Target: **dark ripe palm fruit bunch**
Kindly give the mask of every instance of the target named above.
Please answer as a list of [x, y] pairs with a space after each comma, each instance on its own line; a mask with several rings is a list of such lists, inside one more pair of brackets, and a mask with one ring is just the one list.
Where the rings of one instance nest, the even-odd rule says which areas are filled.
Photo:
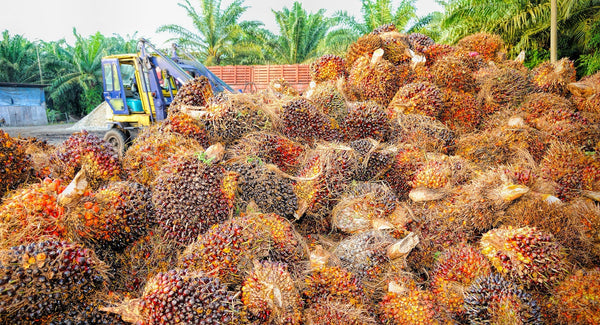
[[40, 321], [42, 317], [60, 313], [70, 308], [71, 304], [82, 301], [95, 292], [102, 289], [106, 279], [105, 264], [96, 257], [93, 251], [74, 243], [50, 240], [31, 243], [6, 249], [0, 251], [0, 318], [3, 323], [35, 323]]
[[304, 316], [305, 324], [310, 325], [376, 325], [378, 323], [370, 310], [363, 306], [358, 306], [334, 300], [330, 301], [320, 301], [310, 304], [305, 310]]
[[65, 208], [59, 205], [57, 199], [58, 195], [62, 193], [65, 187], [60, 180], [53, 180], [48, 178], [38, 183], [34, 183], [8, 194], [0, 206], [0, 248], [7, 248], [13, 246], [25, 244], [33, 241], [37, 241], [43, 238], [65, 238], [67, 231], [64, 221], [65, 217]]
[[78, 171], [83, 169], [92, 188], [96, 188], [100, 187], [102, 183], [119, 180], [122, 174], [122, 166], [115, 151], [109, 143], [92, 134], [85, 131], [73, 133], [69, 138], [56, 148], [56, 150], [51, 157], [51, 162], [54, 166], [53, 177], [70, 181], [74, 178]]
[[420, 114], [438, 118], [442, 108], [442, 93], [435, 85], [425, 82], [417, 82], [408, 84], [400, 88], [392, 100], [387, 109], [390, 117], [395, 118], [401, 114]]
[[554, 63], [547, 61], [540, 64], [532, 70], [533, 78], [533, 82], [535, 86], [539, 91], [556, 94], [560, 96], [565, 96], [569, 93], [567, 85], [576, 81], [576, 72], [573, 61], [567, 58], [564, 58]]
[[189, 244], [210, 227], [215, 224], [225, 220], [230, 216], [232, 212], [236, 179], [237, 175], [225, 171], [224, 167], [218, 163], [211, 163], [211, 158], [206, 158], [201, 154], [189, 154], [179, 157], [174, 157], [168, 164], [164, 166], [154, 184], [152, 192], [152, 202], [155, 208], [157, 224], [165, 231], [165, 235], [183, 245]]
[[362, 36], [355, 42], [350, 45], [346, 54], [346, 65], [347, 71], [350, 71], [356, 60], [361, 57], [366, 56], [371, 57], [376, 50], [383, 47], [383, 43], [381, 38], [379, 35], [371, 34], [367, 34]]
[[540, 231], [532, 227], [513, 228], [509, 227], [500, 227], [483, 234], [480, 240], [480, 250], [490, 261], [496, 271], [510, 279], [529, 288], [534, 287], [550, 287], [563, 278], [568, 270], [564, 248], [549, 234]]
[[410, 48], [415, 51], [418, 52], [422, 53], [426, 51], [428, 47], [432, 46], [435, 42], [432, 38], [424, 34], [420, 33], [412, 33], [407, 36], [408, 43], [410, 44]]
[[129, 182], [113, 182], [88, 196], [82, 198], [81, 202], [67, 213], [74, 221], [73, 231], [85, 241], [99, 248], [118, 251], [123, 249], [145, 234], [148, 228], [153, 225], [153, 208], [150, 189], [137, 183]]
[[185, 113], [180, 112], [178, 113], [170, 114], [164, 123], [160, 124], [160, 128], [165, 132], [173, 132], [195, 140], [204, 148], [208, 148], [210, 145], [208, 133], [205, 126], [198, 120]]
[[2, 130], [0, 130], [0, 199], [9, 190], [16, 188], [21, 183], [27, 180], [28, 176], [33, 176], [33, 168], [31, 158], [25, 151], [20, 142], [10, 136]]
[[241, 298], [242, 302], [248, 310], [249, 318], [254, 319], [263, 324], [283, 325], [284, 324], [302, 324], [302, 318], [303, 302], [300, 295], [293, 278], [287, 270], [287, 265], [278, 263], [266, 262], [255, 262], [253, 268], [244, 280], [241, 290], [242, 293]]
[[239, 194], [237, 198], [238, 206], [241, 210], [246, 210], [246, 206], [251, 202], [255, 203], [260, 211], [266, 213], [274, 213], [288, 218], [293, 219], [298, 206], [297, 198], [293, 190], [294, 182], [289, 178], [285, 177], [278, 171], [276, 166], [264, 164], [259, 158], [252, 157], [248, 157], [246, 161], [235, 162], [227, 166], [227, 169], [235, 172], [239, 175], [238, 180]]
[[378, 34], [381, 38], [383, 43], [384, 59], [396, 65], [400, 65], [407, 64], [411, 61], [411, 56], [409, 50], [409, 46], [407, 37], [394, 30], [384, 31]]
[[476, 52], [483, 57], [484, 61], [493, 61], [498, 62], [502, 61], [505, 48], [504, 42], [500, 36], [483, 32], [474, 34], [464, 37], [457, 43], [457, 47], [469, 52]]
[[600, 321], [600, 308], [598, 301], [600, 298], [600, 270], [597, 268], [586, 270], [578, 270], [568, 276], [553, 289], [552, 305], [558, 312], [559, 322], [566, 324], [598, 324]]
[[444, 123], [449, 129], [458, 133], [465, 134], [471, 132], [476, 131], [483, 118], [483, 114], [480, 108], [480, 106], [473, 94], [462, 91], [457, 91], [447, 88], [442, 90], [442, 108], [439, 117], [440, 121]]
[[366, 138], [353, 141], [347, 144], [358, 153], [360, 163], [356, 172], [355, 179], [359, 181], [368, 181], [380, 178], [391, 166], [398, 150], [398, 146], [384, 142], [380, 142], [373, 139]]
[[344, 137], [348, 142], [366, 138], [370, 138], [381, 141], [389, 140], [389, 136], [392, 131], [391, 124], [383, 107], [375, 102], [358, 102], [349, 104], [348, 112], [341, 126]]
[[282, 133], [290, 138], [307, 144], [311, 144], [319, 140], [329, 141], [338, 138], [336, 124], [333, 119], [325, 114], [312, 103], [308, 100], [303, 98], [299, 98], [288, 101], [283, 107], [282, 105], [281, 122]]
[[391, 166], [383, 176], [383, 178], [395, 193], [398, 198], [402, 199], [406, 199], [409, 192], [412, 188], [412, 183], [417, 172], [425, 162], [425, 156], [421, 149], [416, 146], [409, 145], [399, 148]]
[[176, 114], [181, 110], [178, 106], [205, 106], [214, 94], [208, 78], [204, 76], [199, 76], [182, 86], [178, 91], [169, 111], [169, 115]]
[[476, 93], [478, 89], [475, 79], [470, 68], [461, 58], [454, 55], [445, 55], [437, 60], [431, 67], [431, 73], [434, 79], [434, 83], [441, 88], [449, 88], [454, 90], [472, 93]]
[[305, 146], [283, 135], [276, 133], [259, 132], [248, 134], [234, 144], [229, 149], [228, 155], [233, 159], [245, 158], [251, 156], [257, 157], [267, 164], [274, 164], [282, 171], [286, 173], [293, 173], [299, 168], [306, 150]]
[[540, 311], [540, 307], [537, 301], [528, 293], [524, 291], [511, 281], [505, 280], [500, 274], [494, 273], [489, 275], [478, 278], [465, 292], [465, 302], [464, 306], [469, 324], [544, 324]]
[[443, 123], [434, 117], [418, 114], [401, 114], [396, 118], [396, 123], [393, 127], [394, 130], [393, 135], [397, 142], [413, 145], [426, 152], [438, 152], [446, 154], [450, 154], [454, 152], [457, 138], [455, 133], [451, 130]]
[[483, 82], [477, 98], [481, 103], [483, 111], [488, 115], [506, 108], [506, 106], [518, 106], [533, 89], [533, 84], [528, 73], [520, 70], [506, 67], [501, 67], [493, 71]]
[[475, 247], [463, 243], [452, 247], [442, 253], [440, 257], [436, 262], [433, 272], [431, 276], [430, 289], [436, 300], [452, 317], [458, 320], [463, 319], [465, 312], [464, 305], [464, 291], [478, 278], [491, 274], [491, 266], [488, 260]]
[[121, 319], [121, 316], [101, 310], [103, 306], [102, 300], [100, 298], [92, 297], [90, 302], [86, 301], [79, 304], [73, 305], [67, 310], [59, 314], [54, 314], [48, 321], [44, 320], [43, 324], [52, 325], [88, 325], [92, 324], [103, 325], [125, 325], [129, 324]]
[[346, 68], [346, 63], [344, 59], [338, 56], [330, 54], [322, 56], [310, 64], [310, 72], [311, 78], [315, 81], [319, 82], [330, 81], [334, 81], [341, 77], [345, 77], [347, 75]]
[[332, 117], [337, 123], [341, 124], [348, 113], [348, 105], [345, 100], [344, 96], [337, 86], [337, 83], [333, 82], [324, 82], [316, 85], [304, 94], [312, 103], [324, 113]]

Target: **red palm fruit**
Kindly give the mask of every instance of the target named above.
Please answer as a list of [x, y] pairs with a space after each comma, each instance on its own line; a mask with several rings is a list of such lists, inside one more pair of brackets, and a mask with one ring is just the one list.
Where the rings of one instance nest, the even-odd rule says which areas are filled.
[[539, 306], [536, 300], [533, 299], [531, 295], [525, 292], [512, 282], [505, 280], [500, 274], [491, 274], [487, 276], [478, 278], [465, 292], [465, 305], [467, 320], [471, 324], [543, 324]]
[[532, 288], [549, 287], [561, 280], [566, 273], [567, 264], [564, 248], [556, 241], [552, 235], [540, 231], [532, 227], [513, 228], [509, 227], [501, 227], [489, 231], [483, 235], [480, 241], [481, 250], [498, 272], [506, 275], [518, 283]]
[[0, 199], [9, 190], [16, 188], [20, 183], [24, 182], [27, 178], [33, 174], [33, 167], [31, 157], [25, 152], [25, 148], [23, 146], [18, 140], [11, 137], [7, 133], [0, 129], [0, 166], [2, 166], [2, 176], [0, 179]]
[[324, 140], [328, 141], [337, 138], [336, 124], [332, 119], [322, 112], [308, 100], [303, 98], [299, 98], [290, 101], [282, 107], [281, 120], [283, 134], [289, 137], [305, 143], [311, 144], [316, 141], [320, 140]]
[[406, 198], [412, 187], [411, 185], [417, 172], [425, 162], [425, 157], [423, 152], [415, 146], [404, 146], [406, 147], [399, 148], [391, 167], [384, 175], [383, 178], [399, 198]]
[[[26, 154], [31, 157], [33, 172], [33, 176], [39, 180], [43, 180], [51, 175], [51, 169], [50, 156], [56, 149], [54, 145], [48, 144], [46, 140], [41, 140], [37, 138], [25, 138], [23, 139], [18, 139]], [[27, 175], [28, 173], [24, 171], [23, 175]]]
[[229, 149], [231, 155], [233, 159], [251, 156], [256, 156], [264, 162], [268, 164], [275, 164], [282, 172], [291, 173], [298, 169], [305, 153], [307, 149], [303, 145], [282, 135], [275, 133], [261, 133], [252, 133], [245, 136], [241, 139]]
[[573, 61], [567, 58], [563, 58], [554, 63], [547, 61], [540, 64], [532, 70], [534, 84], [537, 90], [544, 92], [556, 94], [560, 96], [566, 96], [568, 93], [567, 85], [576, 81], [576, 72]]
[[463, 305], [464, 303], [464, 292], [477, 278], [489, 275], [492, 270], [488, 260], [475, 248], [469, 245], [464, 244], [460, 244], [447, 249], [436, 262], [431, 277], [430, 288], [437, 302], [449, 313], [457, 319], [464, 317], [465, 310]]
[[355, 42], [348, 47], [348, 51], [345, 58], [346, 62], [346, 66], [348, 71], [351, 69], [357, 59], [363, 56], [371, 57], [374, 51], [383, 47], [382, 38], [377, 35], [372, 34], [368, 34], [361, 37]]
[[394, 23], [390, 23], [388, 24], [384, 24], [380, 26], [379, 26], [372, 31], [371, 34], [375, 35], [379, 35], [391, 32], [398, 32], [397, 28]]
[[314, 270], [311, 274], [307, 275], [304, 281], [304, 288], [303, 295], [306, 302], [311, 303], [323, 302], [335, 300], [357, 306], [362, 306], [366, 302], [365, 291], [363, 285], [359, 279], [351, 273], [340, 267], [325, 267], [318, 270]]
[[444, 123], [453, 131], [461, 133], [467, 133], [475, 131], [481, 123], [483, 116], [479, 104], [475, 98], [471, 93], [460, 91], [455, 91], [449, 88], [442, 89], [443, 106], [439, 119]]
[[170, 114], [168, 118], [164, 122], [159, 124], [160, 130], [166, 132], [172, 132], [183, 135], [184, 137], [196, 140], [202, 147], [206, 148], [210, 146], [208, 137], [208, 133], [204, 125], [200, 121], [193, 118], [189, 115], [180, 111], [179, 113]]
[[417, 52], [423, 53], [431, 46], [435, 44], [434, 40], [430, 37], [426, 35], [419, 33], [412, 33], [407, 36], [411, 49], [412, 49]]
[[255, 261], [252, 271], [246, 276], [241, 289], [242, 294], [241, 299], [251, 316], [264, 324], [272, 324], [276, 325], [283, 324], [301, 324], [303, 304], [300, 294], [294, 282], [285, 265], [269, 262], [260, 263]]
[[429, 160], [418, 169], [416, 173], [414, 179], [411, 184], [413, 188], [417, 188], [422, 187], [430, 189], [440, 189], [446, 187], [450, 180], [452, 171], [449, 163], [443, 160]]
[[348, 108], [342, 93], [337, 87], [336, 83], [332, 82], [324, 82], [318, 84], [305, 93], [305, 95], [316, 107], [320, 108], [322, 112], [331, 117], [338, 123], [342, 123], [348, 112]]
[[395, 30], [389, 30], [387, 31], [381, 30], [378, 34], [382, 40], [382, 48], [384, 52], [383, 58], [388, 61], [396, 65], [399, 65], [409, 63], [411, 59], [407, 37]]
[[332, 81], [336, 80], [341, 77], [345, 77], [347, 75], [346, 68], [346, 63], [344, 59], [338, 56], [330, 54], [322, 56], [313, 62], [310, 66], [310, 74], [312, 79], [317, 82]]
[[431, 66], [439, 59], [444, 56], [452, 53], [457, 50], [453, 46], [445, 44], [433, 44], [425, 49], [423, 53], [426, 57], [425, 66]]
[[391, 118], [395, 118], [401, 114], [420, 114], [435, 117], [439, 115], [442, 108], [442, 93], [436, 86], [430, 83], [418, 82], [405, 85], [398, 90], [388, 106], [388, 114]]
[[175, 114], [179, 112], [179, 106], [185, 105], [194, 106], [203, 106], [207, 104], [209, 99], [214, 95], [212, 88], [208, 79], [206, 76], [199, 76], [182, 86], [178, 91], [173, 101], [170, 106], [169, 115]]
[[441, 88], [449, 88], [456, 90], [473, 93], [478, 90], [473, 74], [467, 64], [457, 56], [451, 55], [446, 55], [436, 61], [431, 68], [431, 73], [434, 79], [434, 83]]
[[425, 152], [436, 152], [446, 154], [451, 154], [455, 150], [456, 134], [434, 117], [417, 114], [401, 114], [395, 121], [393, 127], [395, 131], [393, 135], [396, 141], [418, 147]]
[[344, 137], [348, 141], [352, 141], [365, 138], [371, 138], [377, 140], [384, 141], [388, 139], [391, 132], [391, 126], [389, 120], [383, 107], [374, 102], [358, 102], [349, 105], [348, 113], [341, 125], [341, 127]]
[[533, 84], [527, 72], [507, 67], [501, 67], [494, 70], [482, 82], [480, 91], [477, 97], [482, 106], [484, 113], [490, 114], [507, 109], [517, 107], [533, 89]]
[[306, 325], [373, 325], [378, 324], [370, 311], [365, 306], [355, 306], [351, 304], [337, 301], [320, 301], [312, 304], [304, 310], [304, 317]]
[[596, 324], [600, 323], [600, 308], [597, 302], [600, 298], [600, 270], [597, 268], [589, 270], [579, 270], [568, 276], [553, 289], [553, 295], [551, 299], [553, 306], [558, 312], [559, 322], [567, 324]]
[[482, 32], [463, 37], [457, 44], [458, 47], [470, 52], [476, 52], [483, 57], [485, 61], [494, 61], [499, 62], [502, 60], [506, 50], [504, 42], [500, 36], [498, 35]]
[[434, 295], [428, 291], [420, 289], [415, 286], [407, 288], [402, 292], [388, 292], [383, 298], [379, 304], [380, 316], [380, 321], [384, 324], [409, 324], [420, 325], [431, 324], [435, 325], [444, 324], [453, 324], [450, 320], [437, 304]]

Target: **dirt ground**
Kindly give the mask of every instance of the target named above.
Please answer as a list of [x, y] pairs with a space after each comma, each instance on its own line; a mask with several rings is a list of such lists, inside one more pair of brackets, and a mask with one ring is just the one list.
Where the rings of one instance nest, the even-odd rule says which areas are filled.
[[[1, 129], [13, 137], [19, 137], [23, 138], [30, 137], [34, 137], [41, 140], [45, 140], [50, 144], [60, 144], [65, 140], [73, 133], [78, 131], [72, 128], [73, 124], [58, 124], [37, 126], [15, 127], [2, 127]], [[88, 131], [102, 138], [105, 132], [106, 131]]]

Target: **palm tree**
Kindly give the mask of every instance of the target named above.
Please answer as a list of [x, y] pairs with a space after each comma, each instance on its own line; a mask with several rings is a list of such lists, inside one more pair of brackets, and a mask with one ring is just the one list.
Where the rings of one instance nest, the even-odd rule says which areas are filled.
[[189, 0], [185, 0], [185, 2], [177, 4], [186, 10], [187, 14], [192, 20], [196, 30], [192, 31], [176, 24], [164, 25], [158, 28], [157, 32], [167, 32], [177, 35], [169, 40], [175, 41], [181, 46], [187, 47], [192, 52], [200, 54], [200, 59], [208, 65], [219, 64], [234, 56], [234, 40], [238, 40], [245, 31], [256, 29], [263, 25], [260, 21], [248, 21], [238, 22], [242, 14], [246, 11], [248, 7], [243, 6], [244, 0], [235, 0], [228, 6], [222, 10], [220, 0], [200, 0], [200, 11], [199, 13]]
[[6, 29], [2, 34], [2, 38], [0, 42], [0, 82], [30, 83], [35, 83], [40, 81], [40, 77], [37, 60], [36, 45], [20, 35], [11, 36]]

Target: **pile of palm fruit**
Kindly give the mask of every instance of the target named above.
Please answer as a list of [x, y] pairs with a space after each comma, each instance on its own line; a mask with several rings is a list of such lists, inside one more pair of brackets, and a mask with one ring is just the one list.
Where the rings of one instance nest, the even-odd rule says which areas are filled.
[[528, 70], [521, 62], [506, 59], [505, 46], [498, 36], [482, 33], [466, 37], [455, 45], [437, 44], [424, 34], [400, 34], [393, 25], [385, 25], [352, 43], [345, 57], [326, 55], [311, 63], [312, 86], [301, 95], [284, 80], [274, 80], [267, 90], [252, 94], [212, 94], [208, 81], [200, 77], [183, 86], [166, 120], [142, 131], [120, 160], [108, 144], [85, 132], [78, 133], [54, 148], [30, 139], [13, 139], [0, 131], [0, 194], [5, 192], [0, 205], [0, 324], [574, 324], [600, 324], [600, 156], [600, 73], [577, 80], [572, 61], [566, 58]]

